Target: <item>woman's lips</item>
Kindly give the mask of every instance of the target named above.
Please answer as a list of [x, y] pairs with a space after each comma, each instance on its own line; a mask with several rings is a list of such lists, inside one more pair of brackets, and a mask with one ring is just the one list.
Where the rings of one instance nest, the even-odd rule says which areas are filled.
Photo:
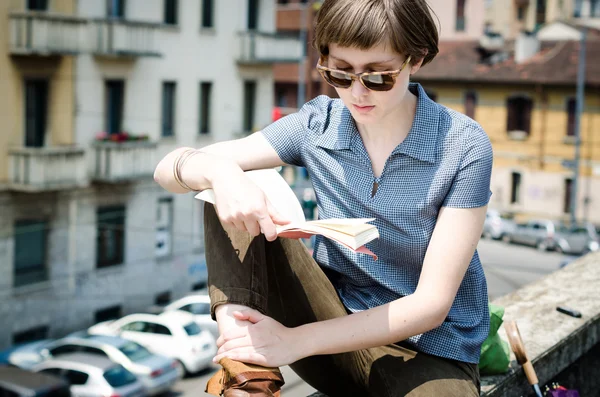
[[367, 113], [371, 111], [374, 107], [375, 106], [361, 106], [354, 104], [353, 103], [353, 107], [360, 113]]

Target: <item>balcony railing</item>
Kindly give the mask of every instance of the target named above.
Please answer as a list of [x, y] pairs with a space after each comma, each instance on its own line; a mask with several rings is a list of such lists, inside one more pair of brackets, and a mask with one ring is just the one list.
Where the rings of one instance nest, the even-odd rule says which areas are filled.
[[82, 46], [81, 42], [87, 23], [85, 19], [68, 16], [50, 14], [43, 12], [12, 12], [9, 17], [9, 22], [10, 52], [13, 54], [42, 54], [46, 55], [59, 54], [75, 54], [81, 51]]
[[161, 25], [153, 23], [124, 20], [122, 19], [98, 19], [90, 21], [89, 38], [92, 52], [98, 55], [117, 56], [161, 56], [155, 47], [155, 38], [156, 32]]
[[85, 164], [85, 150], [74, 147], [47, 147], [38, 148], [22, 147], [10, 149], [9, 154], [10, 169], [9, 174], [9, 186], [12, 190], [32, 192], [69, 189], [86, 186], [88, 183]]
[[156, 143], [144, 141], [140, 142], [133, 142], [97, 142], [93, 144], [93, 179], [102, 182], [120, 182], [149, 177], [153, 175], [156, 164], [156, 155], [157, 147]]
[[298, 62], [304, 53], [304, 44], [298, 38], [271, 33], [249, 31], [240, 33], [240, 54], [237, 63], [244, 64], [276, 63], [285, 62]]

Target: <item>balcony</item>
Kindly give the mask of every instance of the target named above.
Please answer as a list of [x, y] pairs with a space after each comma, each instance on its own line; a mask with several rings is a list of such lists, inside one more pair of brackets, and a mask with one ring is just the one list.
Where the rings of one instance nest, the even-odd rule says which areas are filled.
[[9, 29], [10, 51], [12, 55], [64, 55], [77, 54], [81, 49], [81, 42], [86, 26], [86, 20], [69, 16], [55, 15], [44, 12], [12, 12], [9, 16]]
[[9, 149], [9, 188], [16, 191], [35, 192], [68, 189], [86, 186], [88, 184], [85, 163], [85, 150], [74, 147], [43, 147], [39, 148], [27, 147]]
[[94, 143], [92, 148], [93, 152], [93, 180], [101, 182], [116, 183], [152, 177], [157, 162], [156, 159], [157, 147], [156, 143], [144, 141], [122, 142], [111, 142], [107, 141]]
[[298, 62], [304, 53], [304, 44], [296, 37], [284, 36], [280, 34], [260, 32], [248, 31], [240, 33], [240, 54], [238, 58], [238, 64], [246, 65], [276, 63]]
[[119, 19], [96, 19], [90, 21], [89, 38], [92, 53], [102, 56], [123, 57], [137, 57], [142, 56], [157, 57], [161, 56], [160, 52], [156, 49], [155, 42], [156, 31], [160, 28], [160, 24]]

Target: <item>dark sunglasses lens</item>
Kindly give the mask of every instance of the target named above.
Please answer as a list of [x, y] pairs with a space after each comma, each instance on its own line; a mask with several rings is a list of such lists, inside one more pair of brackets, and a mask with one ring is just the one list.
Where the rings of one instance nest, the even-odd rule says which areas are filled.
[[339, 88], [347, 88], [351, 86], [352, 80], [351, 76], [347, 74], [342, 72], [332, 71], [325, 71], [324, 74], [325, 79], [333, 86]]
[[376, 74], [367, 74], [362, 76], [361, 77], [362, 81], [366, 87], [372, 90], [377, 91], [387, 91], [392, 89], [394, 85], [395, 81], [394, 77], [392, 75]]

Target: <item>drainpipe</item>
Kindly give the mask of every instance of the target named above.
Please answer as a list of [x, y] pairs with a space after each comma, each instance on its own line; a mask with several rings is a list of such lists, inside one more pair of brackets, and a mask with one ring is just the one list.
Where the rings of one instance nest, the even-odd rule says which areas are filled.
[[542, 102], [542, 108], [541, 117], [542, 118], [541, 125], [541, 131], [539, 145], [539, 157], [538, 166], [540, 170], [543, 170], [545, 164], [544, 157], [544, 147], [546, 134], [547, 122], [548, 100], [548, 96], [542, 85], [538, 84], [536, 87], [536, 93], [540, 98]]

